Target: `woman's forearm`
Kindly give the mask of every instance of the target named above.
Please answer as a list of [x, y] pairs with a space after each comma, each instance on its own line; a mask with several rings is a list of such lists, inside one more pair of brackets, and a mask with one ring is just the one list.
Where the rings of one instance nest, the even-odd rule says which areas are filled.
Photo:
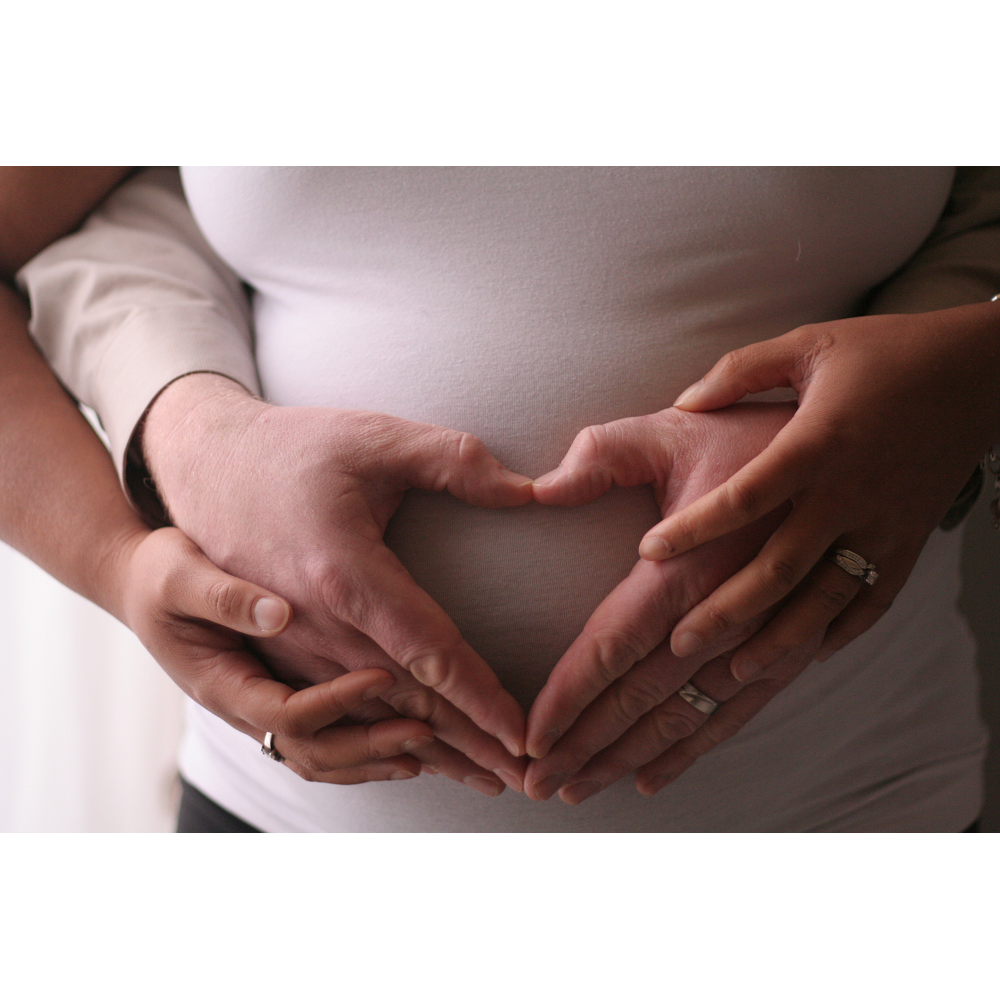
[[120, 575], [128, 554], [148, 531], [124, 499], [108, 452], [52, 374], [26, 334], [27, 309], [14, 292], [0, 284], [0, 537], [69, 587], [122, 618]]

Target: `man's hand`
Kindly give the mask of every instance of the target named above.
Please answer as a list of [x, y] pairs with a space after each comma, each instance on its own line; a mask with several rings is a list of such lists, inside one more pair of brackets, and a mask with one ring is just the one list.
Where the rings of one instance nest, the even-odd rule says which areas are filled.
[[[503, 789], [490, 772], [519, 790], [525, 765], [515, 759], [524, 752], [524, 716], [519, 706], [438, 605], [420, 589], [382, 540], [385, 528], [408, 488], [447, 490], [465, 502], [490, 507], [517, 506], [531, 501], [531, 480], [503, 468], [477, 438], [455, 431], [362, 411], [270, 406], [221, 376], [197, 374], [172, 383], [153, 404], [145, 424], [143, 446], [159, 492], [173, 519], [222, 569], [283, 594], [294, 608], [294, 621], [282, 636], [257, 644], [276, 674], [293, 687], [304, 688], [351, 670], [378, 668], [390, 672], [397, 681], [381, 697], [402, 715], [426, 721], [438, 737], [477, 763], [468, 783], [482, 791]], [[434, 769], [452, 773], [454, 759], [433, 762]]]
[[[537, 759], [529, 768], [525, 789], [531, 797], [543, 800], [568, 783], [605, 780], [613, 766], [593, 775], [580, 772], [593, 756], [627, 735], [625, 751], [630, 760], [647, 754], [628, 770], [650, 761], [677, 740], [690, 734], [707, 718], [675, 693], [697, 670], [759, 627], [763, 618], [721, 634], [713, 643], [686, 660], [673, 655], [666, 640], [674, 624], [698, 601], [752, 559], [786, 513], [782, 509], [747, 527], [664, 564], [639, 560], [630, 575], [598, 606], [579, 636], [557, 664], [531, 710], [528, 728], [528, 752]], [[673, 409], [583, 430], [557, 470], [535, 481], [535, 496], [541, 503], [575, 505], [590, 501], [613, 485], [629, 486], [652, 482], [663, 514], [685, 507], [762, 450], [792, 415], [793, 404], [752, 404], [709, 415], [709, 420]], [[578, 802], [605, 785], [563, 795]]]

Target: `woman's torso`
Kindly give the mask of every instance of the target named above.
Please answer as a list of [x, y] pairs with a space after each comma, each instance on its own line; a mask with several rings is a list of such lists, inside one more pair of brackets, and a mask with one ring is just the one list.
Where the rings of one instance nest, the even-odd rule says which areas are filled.
[[[661, 410], [726, 351], [795, 327], [855, 313], [868, 291], [908, 259], [935, 224], [952, 183], [950, 169], [700, 168], [185, 168], [185, 188], [200, 225], [219, 252], [254, 289], [258, 364], [265, 393], [273, 402], [369, 409], [473, 432], [510, 468], [535, 476], [555, 466], [582, 426]], [[838, 823], [859, 811], [873, 824], [893, 796], [931, 801], [941, 767], [953, 767], [966, 804], [979, 736], [967, 635], [952, 611], [957, 584], [954, 537], [935, 536], [904, 595], [882, 624], [822, 668], [812, 668], [740, 734], [654, 800], [638, 797], [628, 779], [578, 809], [505, 795], [491, 803], [441, 778], [348, 789], [310, 785], [256, 766], [248, 773], [224, 724], [199, 717], [188, 761], [208, 758], [242, 789], [242, 816], [277, 830], [291, 812], [290, 828], [677, 829], [797, 828]], [[393, 520], [387, 538], [415, 577], [439, 602], [526, 708], [593, 609], [634, 564], [638, 539], [659, 516], [648, 488], [615, 491], [580, 509], [477, 510], [444, 495], [412, 493]], [[940, 719], [926, 707], [949, 697], [960, 707]], [[965, 808], [951, 797], [938, 795], [937, 812]], [[265, 823], [258, 812], [277, 798], [283, 803]]]

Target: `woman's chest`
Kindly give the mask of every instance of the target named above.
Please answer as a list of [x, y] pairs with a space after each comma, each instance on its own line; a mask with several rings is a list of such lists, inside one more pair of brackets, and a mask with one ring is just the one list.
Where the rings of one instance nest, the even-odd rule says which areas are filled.
[[550, 469], [583, 425], [659, 410], [731, 348], [779, 334], [802, 323], [849, 314], [867, 290], [901, 265], [925, 238], [944, 205], [953, 175], [950, 168], [184, 168], [184, 184], [197, 218], [216, 249], [254, 288], [258, 364], [266, 394], [276, 402], [371, 409], [472, 431], [485, 439], [502, 459], [529, 473]]

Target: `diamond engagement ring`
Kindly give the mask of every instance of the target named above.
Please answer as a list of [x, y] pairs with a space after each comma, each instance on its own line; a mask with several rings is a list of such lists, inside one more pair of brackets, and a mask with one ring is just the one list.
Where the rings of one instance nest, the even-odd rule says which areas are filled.
[[273, 746], [274, 734], [266, 731], [263, 743], [260, 748], [262, 753], [266, 756], [277, 762], [282, 762], [284, 759], [283, 755]]
[[836, 564], [850, 575], [860, 578], [869, 586], [873, 585], [878, 577], [875, 567], [859, 554], [850, 550], [842, 548], [832, 549], [831, 558]]
[[693, 685], [689, 683], [685, 683], [677, 692], [681, 697], [699, 711], [707, 715], [714, 713], [719, 708], [720, 703], [712, 699], [700, 691]]

